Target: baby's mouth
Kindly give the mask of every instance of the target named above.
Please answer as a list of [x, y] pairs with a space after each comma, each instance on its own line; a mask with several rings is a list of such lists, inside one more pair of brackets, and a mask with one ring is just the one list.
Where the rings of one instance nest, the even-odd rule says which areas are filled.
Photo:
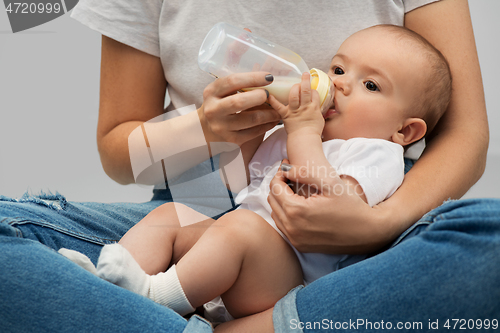
[[336, 111], [335, 99], [330, 109], [327, 110], [323, 115], [324, 119], [328, 119], [331, 116], [338, 113], [337, 109]]

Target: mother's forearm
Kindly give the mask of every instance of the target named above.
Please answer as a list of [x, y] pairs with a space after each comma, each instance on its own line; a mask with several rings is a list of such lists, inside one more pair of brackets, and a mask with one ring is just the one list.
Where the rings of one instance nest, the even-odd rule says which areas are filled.
[[431, 138], [423, 155], [406, 176], [402, 185], [395, 194], [380, 206], [388, 206], [392, 209], [382, 210], [388, 215], [386, 221], [392, 221], [393, 227], [391, 231], [393, 238], [431, 209], [435, 208], [448, 198], [460, 198], [480, 177], [484, 171], [489, 137], [486, 111], [481, 74], [467, 0], [455, 1], [448, 0], [436, 2], [411, 11], [405, 15], [405, 26], [423, 36], [444, 54], [448, 61], [453, 79], [450, 105], [434, 130], [435, 136]]
[[486, 119], [482, 121], [471, 121], [462, 127], [440, 129], [440, 134], [433, 138], [429, 144], [421, 159], [423, 161], [432, 160], [436, 165], [437, 159], [442, 167], [433, 169], [440, 174], [434, 174], [432, 181], [441, 187], [435, 191], [443, 198], [460, 199], [481, 177], [485, 169], [489, 138], [488, 125]]
[[[101, 138], [98, 138], [98, 145], [102, 164], [105, 171], [111, 178], [121, 184], [138, 183], [148, 185], [158, 184], [164, 182], [165, 178], [172, 179], [209, 158], [209, 151], [197, 112], [192, 112], [186, 115], [167, 120], [162, 120], [161, 116], [148, 122], [130, 121], [118, 125]], [[213, 149], [217, 154], [221, 149]]]
[[[397, 236], [426, 213], [438, 206], [448, 199], [457, 199], [464, 195], [481, 176], [484, 171], [488, 144], [488, 133], [486, 124], [479, 123], [463, 128], [454, 128], [440, 129], [439, 134], [429, 143], [422, 156], [407, 174], [402, 185], [392, 197], [378, 206], [389, 208], [386, 212], [390, 212], [391, 216], [383, 220], [395, 222], [392, 229], [392, 235], [386, 235], [391, 239]], [[478, 132], [477, 127], [486, 126], [486, 130]]]
[[97, 142], [101, 163], [104, 171], [109, 177], [118, 183], [124, 185], [134, 183], [134, 178], [131, 166], [127, 139], [131, 132], [143, 123], [140, 121], [131, 121], [120, 124], [101, 137], [98, 134]]

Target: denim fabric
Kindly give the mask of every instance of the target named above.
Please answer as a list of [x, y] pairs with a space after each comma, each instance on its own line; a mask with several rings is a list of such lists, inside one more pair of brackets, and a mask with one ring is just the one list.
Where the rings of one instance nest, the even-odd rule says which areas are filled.
[[36, 241], [0, 234], [0, 261], [1, 265], [0, 282], [0, 331], [5, 332], [156, 332], [182, 332], [187, 321], [171, 310], [152, 301], [102, 280], [82, 269], [54, 251]]
[[[395, 325], [399, 322], [421, 322], [424, 330], [430, 322], [438, 320], [441, 326], [447, 318], [500, 319], [500, 200], [476, 200], [451, 201], [425, 215], [420, 221], [401, 236], [390, 249], [371, 258], [328, 275], [303, 288], [297, 288], [276, 305], [273, 316], [276, 332], [294, 331], [314, 332], [307, 325], [331, 323], [349, 323], [348, 331], [371, 331], [370, 327], [350, 325], [354, 322], [380, 326], [381, 321]], [[102, 244], [117, 240], [134, 224], [152, 209], [166, 201], [159, 200], [138, 204], [69, 203], [60, 195], [27, 196], [18, 200], [1, 197], [0, 202], [0, 325], [2, 332], [34, 331], [41, 332], [89, 331], [146, 332], [183, 332], [189, 323], [172, 311], [149, 300], [97, 278], [55, 252], [59, 247], [67, 247], [81, 251], [95, 260]], [[195, 317], [192, 328], [199, 326], [202, 332], [211, 329]]]
[[213, 332], [213, 328], [211, 324], [203, 318], [202, 318], [197, 315], [195, 315], [191, 317], [187, 323], [187, 325], [184, 330], [183, 333], [202, 333]]
[[7, 332], [171, 332], [212, 332], [211, 325], [196, 317], [187, 322], [175, 312], [152, 301], [102, 280], [82, 269], [56, 252], [61, 247], [73, 249], [85, 254], [96, 264], [102, 245], [117, 241], [135, 224], [155, 208], [172, 200], [169, 190], [155, 190], [153, 200], [143, 203], [114, 203], [108, 204], [88, 202], [81, 203], [69, 202], [60, 194], [24, 195], [17, 200], [0, 195], [0, 332]]
[[276, 304], [273, 310], [273, 323], [275, 332], [287, 332], [291, 331], [296, 332], [303, 332], [298, 321], [298, 316], [296, 304], [296, 295], [300, 289], [305, 287], [301, 285], [293, 289], [278, 302]]
[[[377, 331], [390, 328], [397, 329], [401, 327], [411, 331], [448, 331], [444, 325], [448, 322], [453, 327], [453, 319], [491, 320], [500, 318], [500, 199], [471, 199], [459, 201], [449, 201], [427, 214], [399, 238], [390, 249], [371, 258], [330, 274], [301, 289], [297, 289], [276, 304], [273, 315], [276, 332], [322, 332], [326, 330], [340, 330], [344, 332]], [[296, 307], [297, 317], [282, 316], [282, 307]], [[295, 303], [289, 301], [295, 298]]]
[[89, 202], [78, 203], [68, 202], [61, 194], [43, 194], [39, 195], [25, 195], [19, 199], [12, 199], [0, 195], [0, 222], [1, 234], [19, 237], [36, 241], [56, 250], [62, 247], [70, 248], [86, 254], [95, 264], [102, 246], [119, 240], [125, 232], [138, 222], [152, 210], [169, 200], [156, 200], [143, 203], [114, 203], [110, 204]]
[[416, 161], [405, 157], [404, 159], [405, 167], [404, 172], [405, 174], [412, 168]]

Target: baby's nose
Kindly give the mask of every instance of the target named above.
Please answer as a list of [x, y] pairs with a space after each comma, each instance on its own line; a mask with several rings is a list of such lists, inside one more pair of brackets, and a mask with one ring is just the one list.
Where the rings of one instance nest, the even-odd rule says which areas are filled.
[[350, 93], [350, 86], [349, 79], [345, 76], [338, 76], [333, 79], [332, 80], [333, 83], [337, 91], [338, 90], [342, 92], [342, 93], [346, 95]]

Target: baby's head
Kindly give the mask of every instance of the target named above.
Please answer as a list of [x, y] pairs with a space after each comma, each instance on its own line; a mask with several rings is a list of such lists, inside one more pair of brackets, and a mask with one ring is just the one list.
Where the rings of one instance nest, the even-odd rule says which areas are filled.
[[336, 138], [345, 139], [356, 137], [378, 138], [389, 140], [405, 146], [418, 140], [431, 131], [448, 106], [451, 94], [451, 75], [447, 61], [442, 54], [421, 36], [403, 27], [388, 25], [381, 25], [368, 28], [353, 34], [341, 45], [330, 66], [329, 74], [335, 86], [334, 106], [325, 115], [325, 128], [323, 133], [324, 141]]

